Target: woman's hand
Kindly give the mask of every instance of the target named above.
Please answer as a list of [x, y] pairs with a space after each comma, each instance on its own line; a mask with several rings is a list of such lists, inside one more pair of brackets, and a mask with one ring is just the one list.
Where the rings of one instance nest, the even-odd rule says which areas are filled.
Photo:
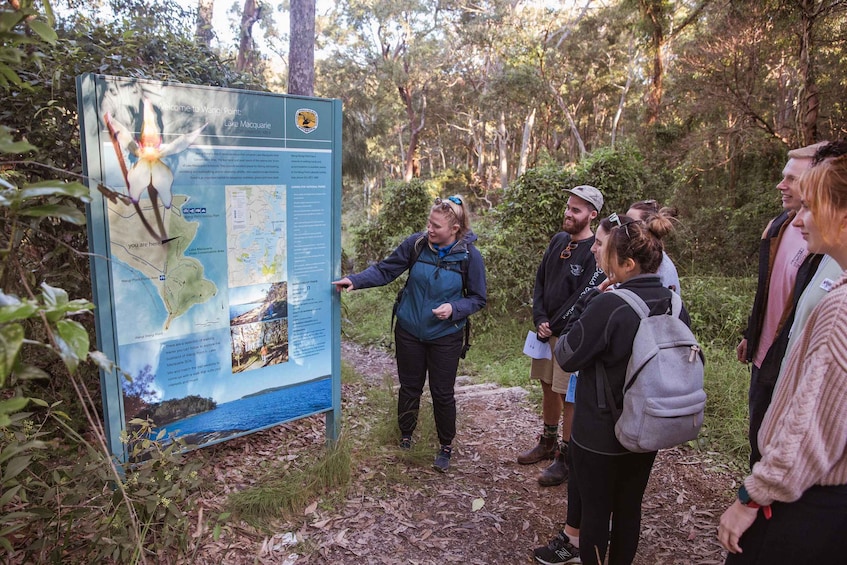
[[739, 543], [740, 538], [743, 534], [754, 522], [758, 513], [758, 509], [745, 506], [737, 498], [732, 505], [727, 509], [721, 517], [718, 529], [718, 538], [721, 545], [731, 553], [742, 553]]
[[445, 320], [450, 318], [452, 314], [453, 309], [451, 303], [445, 303], [432, 310], [432, 312], [435, 316], [437, 318], [441, 320]]
[[537, 334], [539, 338], [544, 339], [548, 338], [552, 336], [552, 332], [550, 328], [549, 322], [543, 322], [537, 326]]
[[347, 277], [342, 278], [342, 279], [332, 282], [338, 292], [345, 290], [348, 292], [355, 289], [352, 281]]

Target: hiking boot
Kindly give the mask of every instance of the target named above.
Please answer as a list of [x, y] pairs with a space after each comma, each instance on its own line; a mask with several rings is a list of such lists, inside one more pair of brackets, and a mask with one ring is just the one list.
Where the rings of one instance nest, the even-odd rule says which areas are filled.
[[546, 437], [542, 435], [539, 438], [539, 443], [533, 448], [518, 455], [517, 462], [522, 465], [532, 464], [547, 459], [553, 459], [557, 449], [558, 441], [558, 437]]
[[546, 565], [557, 565], [581, 563], [579, 549], [572, 545], [564, 531], [560, 531], [555, 538], [550, 541], [547, 546], [539, 547], [534, 550], [534, 557], [536, 562]]
[[556, 450], [554, 460], [542, 473], [538, 479], [539, 485], [544, 487], [561, 485], [568, 479], [567, 450], [567, 446], [563, 444]]
[[452, 447], [448, 445], [442, 445], [432, 465], [434, 469], [443, 473], [447, 471], [449, 467], [449, 464], [452, 452]]
[[400, 440], [399, 445], [400, 450], [410, 451], [412, 447], [412, 437], [410, 436], [403, 435]]

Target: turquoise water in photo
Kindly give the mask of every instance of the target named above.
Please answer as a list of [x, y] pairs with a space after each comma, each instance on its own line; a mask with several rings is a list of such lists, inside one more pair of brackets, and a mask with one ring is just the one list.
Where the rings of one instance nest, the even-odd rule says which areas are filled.
[[317, 412], [332, 409], [331, 395], [332, 391], [331, 378], [322, 379], [221, 404], [213, 410], [171, 423], [164, 427], [167, 435], [205, 434], [215, 432], [245, 432], [264, 428], [279, 423]]

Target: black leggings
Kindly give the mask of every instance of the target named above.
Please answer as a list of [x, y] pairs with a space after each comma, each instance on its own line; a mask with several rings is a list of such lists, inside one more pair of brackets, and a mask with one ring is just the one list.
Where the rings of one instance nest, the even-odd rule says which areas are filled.
[[[582, 510], [580, 529], [580, 554], [583, 564], [591, 565], [599, 563], [603, 563], [608, 547], [609, 555], [608, 565], [629, 565], [634, 559], [639, 541], [642, 497], [646, 488], [656, 453], [629, 453], [612, 456], [599, 454], [588, 451], [571, 441], [570, 452], [576, 477], [571, 476], [570, 480], [576, 479], [580, 495]], [[609, 530], [610, 517], [612, 521], [611, 534]]]
[[422, 341], [403, 329], [398, 324], [395, 328], [396, 357], [400, 387], [398, 398], [398, 423], [402, 435], [411, 435], [416, 426], [423, 388], [428, 374], [435, 422], [439, 442], [443, 445], [451, 445], [456, 433], [456, 405], [454, 391], [457, 370], [464, 337], [462, 330], [431, 341]]

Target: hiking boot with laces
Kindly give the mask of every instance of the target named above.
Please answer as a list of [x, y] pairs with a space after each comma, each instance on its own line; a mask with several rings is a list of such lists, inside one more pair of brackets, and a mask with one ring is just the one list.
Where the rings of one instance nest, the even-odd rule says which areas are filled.
[[409, 451], [412, 447], [412, 437], [403, 435], [399, 443], [399, 448], [402, 450]]
[[532, 464], [547, 459], [553, 459], [558, 445], [558, 438], [554, 436], [552, 437], [546, 437], [541, 435], [538, 444], [532, 448], [518, 455], [517, 462], [522, 465]]
[[545, 546], [534, 549], [534, 557], [536, 562], [545, 565], [557, 565], [581, 563], [579, 551], [571, 542], [563, 530]]
[[569, 475], [567, 461], [567, 445], [562, 443], [557, 450], [553, 461], [542, 473], [538, 479], [539, 485], [544, 487], [561, 485], [567, 480]]
[[452, 447], [448, 445], [442, 445], [432, 465], [434, 469], [443, 473], [447, 471], [449, 467], [449, 464], [452, 453]]

